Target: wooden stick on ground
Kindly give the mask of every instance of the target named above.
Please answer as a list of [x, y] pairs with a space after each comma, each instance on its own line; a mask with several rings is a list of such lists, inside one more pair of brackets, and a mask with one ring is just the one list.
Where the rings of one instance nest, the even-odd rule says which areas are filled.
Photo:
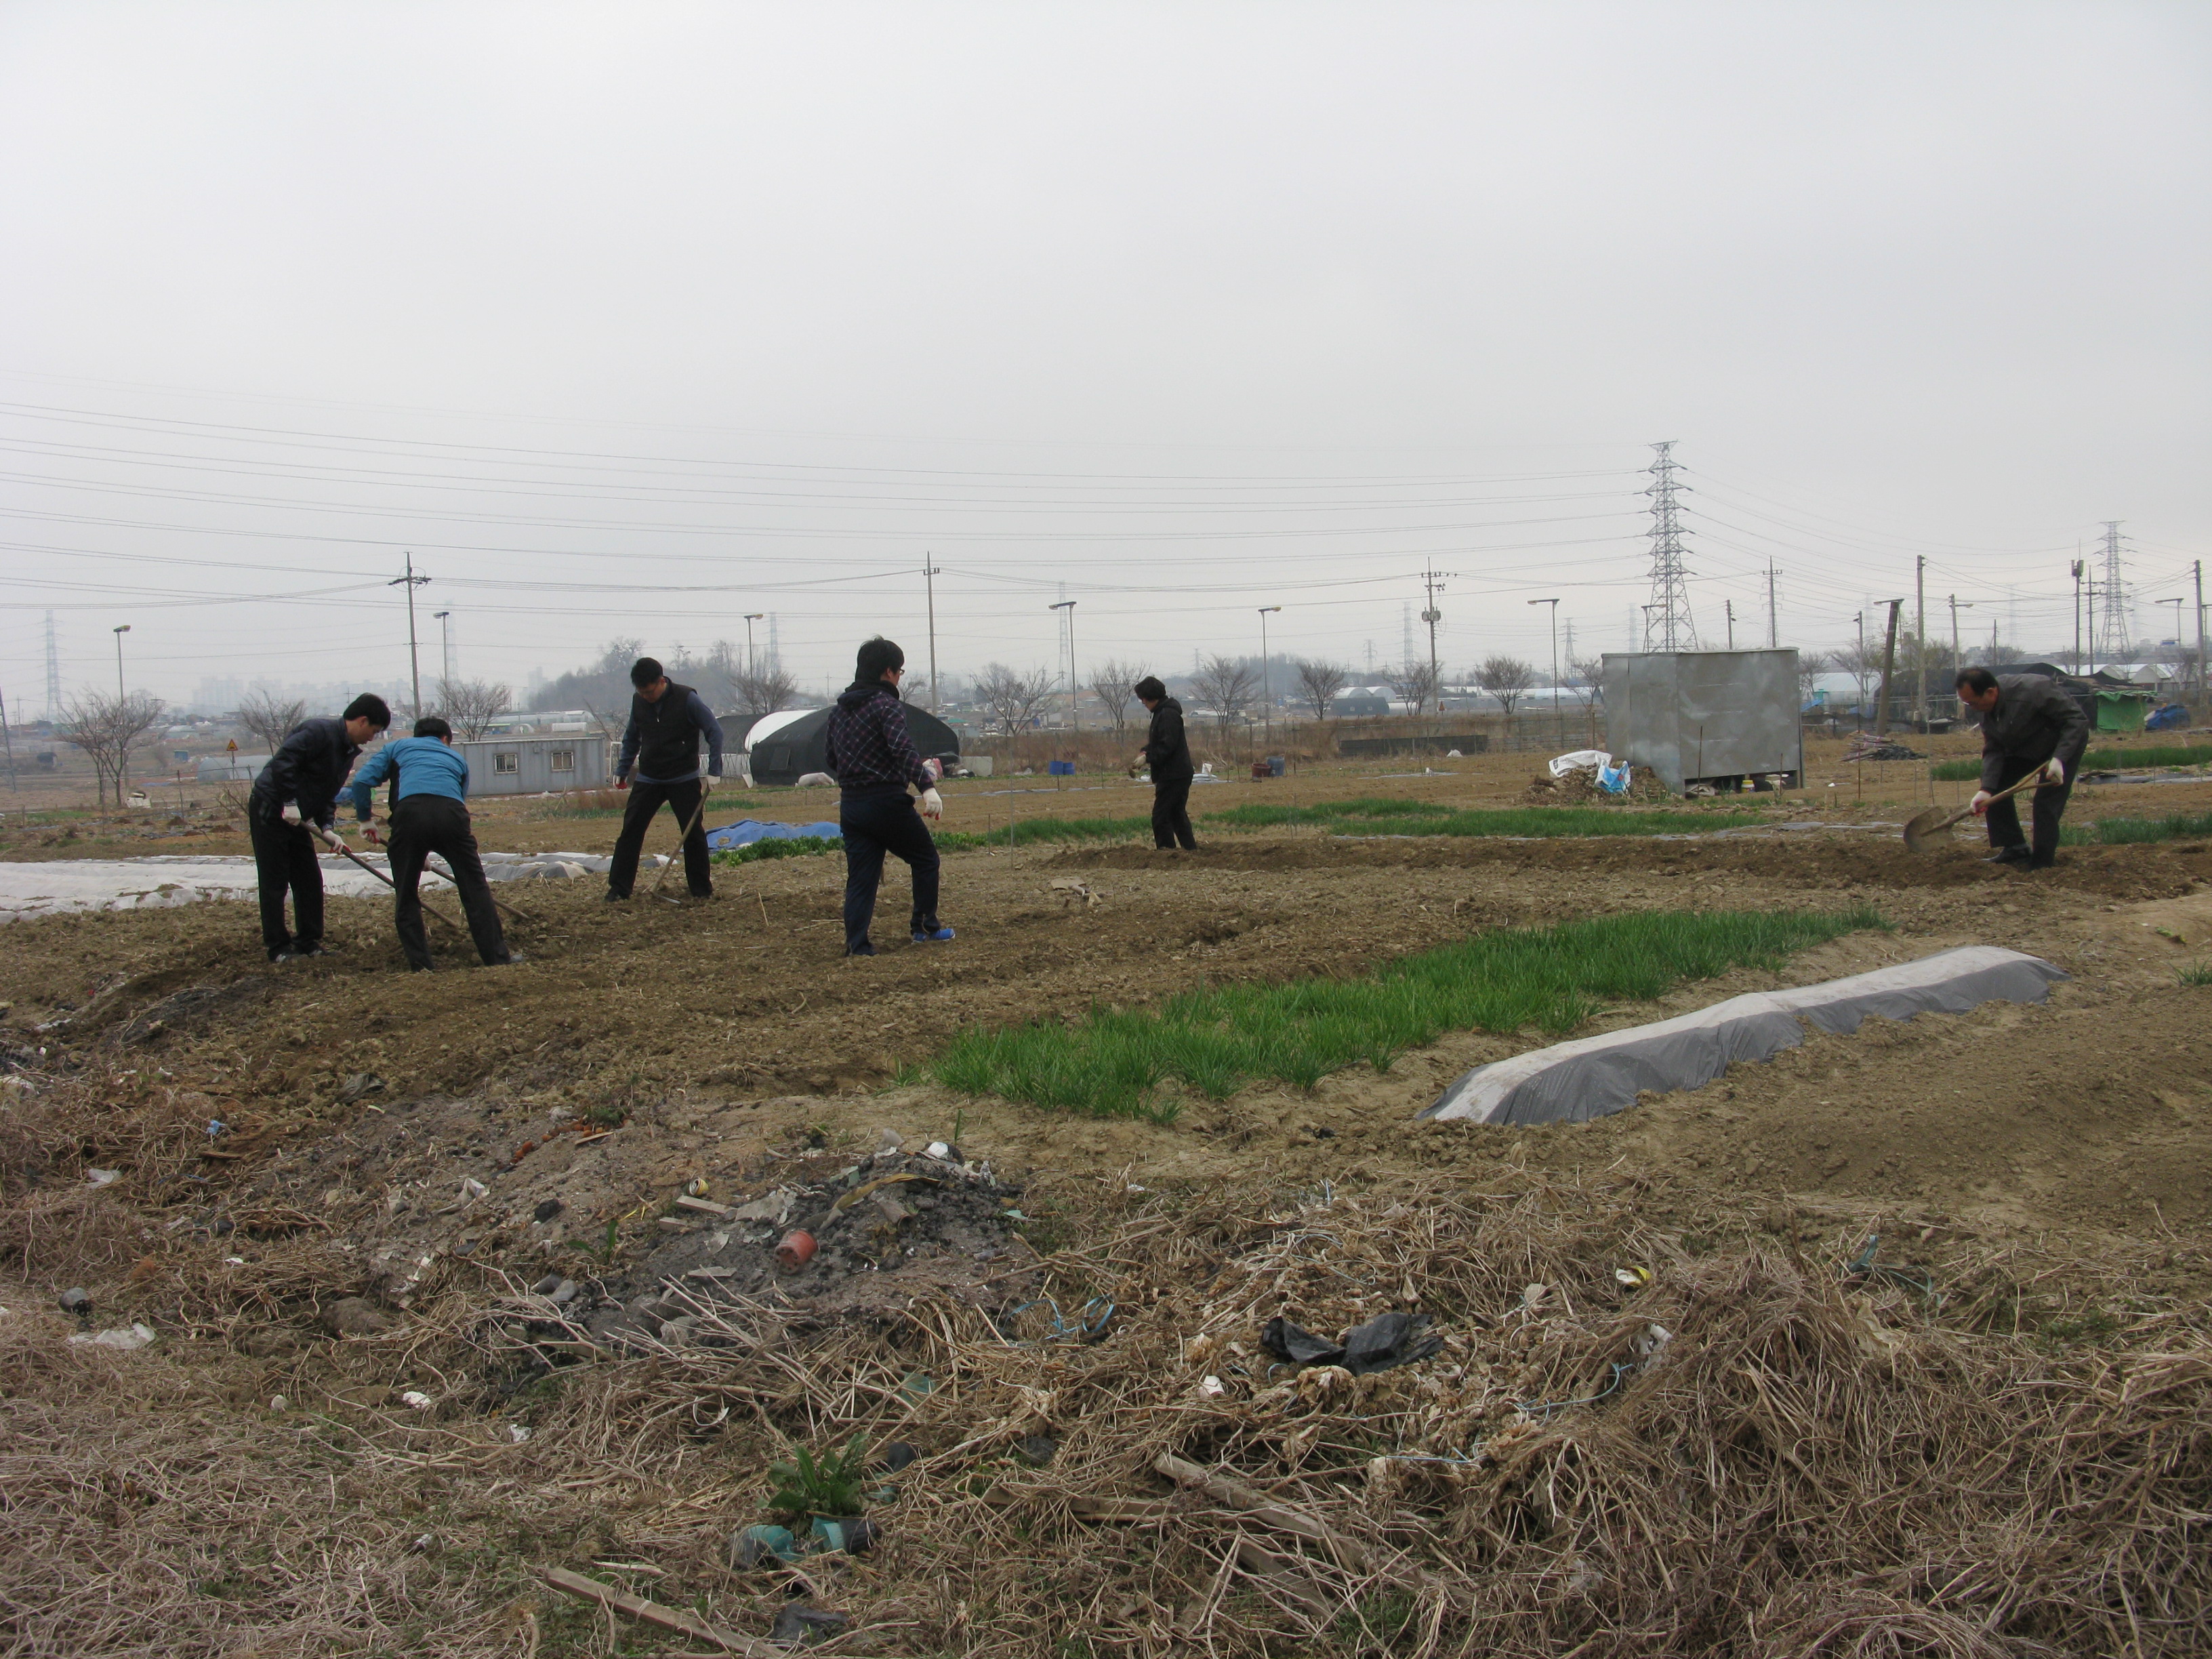
[[[323, 837], [327, 844], [386, 885], [396, 890], [396, 884], [388, 874], [375, 868], [346, 846], [333, 835], [318, 827], [315, 833]], [[459, 933], [465, 934], [468, 931], [464, 925], [425, 898], [421, 898], [418, 891], [418, 900], [424, 910]]]
[[748, 1659], [785, 1659], [785, 1650], [772, 1643], [721, 1631], [686, 1610], [664, 1606], [568, 1570], [550, 1566], [539, 1568], [540, 1575], [553, 1587], [571, 1595], [592, 1601], [627, 1616], [713, 1644], [726, 1652], [746, 1656]]

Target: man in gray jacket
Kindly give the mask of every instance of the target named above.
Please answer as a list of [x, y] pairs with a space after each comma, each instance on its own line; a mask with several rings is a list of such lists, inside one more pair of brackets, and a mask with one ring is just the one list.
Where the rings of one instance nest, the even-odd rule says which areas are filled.
[[[1960, 698], [1977, 715], [1985, 740], [1979, 790], [1972, 802], [1974, 811], [1985, 817], [1992, 853], [1986, 861], [2039, 870], [2052, 866], [2059, 842], [2060, 823], [2089, 733], [2088, 720], [2078, 705], [2053, 679], [2037, 674], [1996, 676], [1983, 666], [1961, 670], [1954, 682]], [[2033, 845], [2023, 839], [2014, 798], [1993, 802], [1993, 795], [2038, 771], [2045, 775], [2032, 794]]]

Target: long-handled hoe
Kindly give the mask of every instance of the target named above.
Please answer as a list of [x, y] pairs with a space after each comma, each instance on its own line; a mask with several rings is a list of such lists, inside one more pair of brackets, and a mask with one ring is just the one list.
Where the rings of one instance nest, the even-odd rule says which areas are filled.
[[681, 901], [672, 896], [663, 896], [659, 890], [670, 872], [683, 856], [683, 852], [690, 835], [701, 822], [709, 795], [702, 781], [702, 788], [698, 804], [690, 820], [684, 827], [675, 852], [663, 866], [648, 892], [648, 896], [660, 898], [678, 908], [683, 908]]
[[[328, 845], [389, 887], [397, 888], [392, 878], [362, 858], [331, 833], [318, 825], [314, 827], [314, 833]], [[463, 924], [425, 898], [420, 900], [422, 908], [461, 934], [468, 932]]]

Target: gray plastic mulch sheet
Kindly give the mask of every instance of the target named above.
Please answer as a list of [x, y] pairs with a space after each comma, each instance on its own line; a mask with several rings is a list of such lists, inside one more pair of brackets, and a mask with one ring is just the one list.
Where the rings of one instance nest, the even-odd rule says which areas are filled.
[[1745, 994], [1674, 1018], [1554, 1045], [1468, 1071], [1419, 1115], [1420, 1118], [1518, 1125], [1586, 1121], [1631, 1107], [1640, 1092], [1695, 1089], [1721, 1075], [1735, 1060], [1764, 1060], [1804, 1041], [1806, 1024], [1826, 1032], [1854, 1032], [1869, 1014], [1900, 1021], [1927, 1012], [1962, 1012], [1988, 1000], [2044, 1001], [2050, 983], [2069, 976], [2044, 959], [1994, 946], [1966, 946], [1941, 952], [1913, 962], [1796, 989]]

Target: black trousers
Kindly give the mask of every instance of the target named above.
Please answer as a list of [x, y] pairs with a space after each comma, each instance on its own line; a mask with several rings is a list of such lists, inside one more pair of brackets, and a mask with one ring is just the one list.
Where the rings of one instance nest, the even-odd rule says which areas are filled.
[[935, 932], [938, 928], [940, 858], [926, 825], [903, 787], [890, 786], [880, 789], [847, 791], [841, 799], [840, 818], [848, 867], [843, 915], [848, 952], [869, 945], [868, 936], [886, 854], [896, 855], [909, 866], [914, 886], [910, 931]]
[[[2047, 865], [2052, 861], [2059, 844], [2060, 822], [2074, 785], [2070, 777], [2066, 784], [2056, 787], [2039, 787], [2030, 791], [2033, 833], [2032, 858], [2036, 864]], [[1999, 850], [2025, 845], [2016, 805], [2018, 796], [1992, 804], [1984, 814], [1990, 846]], [[2003, 760], [1997, 788], [2007, 788], [2045, 764], [2006, 757]]]
[[405, 957], [411, 968], [426, 970], [433, 966], [425, 930], [418, 886], [428, 855], [442, 856], [451, 871], [474, 944], [483, 963], [491, 966], [506, 961], [507, 953], [499, 918], [489, 891], [465, 804], [442, 796], [419, 794], [402, 799], [392, 812], [388, 853], [395, 890], [395, 926]]
[[1177, 781], [1156, 780], [1152, 820], [1156, 848], [1164, 849], [1176, 847], [1195, 851], [1195, 840], [1188, 811], [1188, 801], [1193, 781], [1188, 776]]
[[703, 818], [693, 825], [703, 787], [700, 780], [666, 783], [633, 781], [609, 872], [609, 891], [614, 897], [628, 898], [633, 889], [644, 838], [658, 810], [665, 803], [672, 808], [680, 827], [692, 826], [683, 843], [682, 851], [688, 888], [694, 897], [712, 896], [710, 862]]
[[[324, 888], [313, 838], [306, 825], [288, 825], [277, 816], [264, 817], [258, 810], [249, 810], [249, 836], [257, 871], [260, 917], [264, 948], [271, 956], [295, 945], [306, 949], [319, 943], [324, 934]], [[283, 907], [288, 891], [292, 900], [295, 930], [288, 933]]]

